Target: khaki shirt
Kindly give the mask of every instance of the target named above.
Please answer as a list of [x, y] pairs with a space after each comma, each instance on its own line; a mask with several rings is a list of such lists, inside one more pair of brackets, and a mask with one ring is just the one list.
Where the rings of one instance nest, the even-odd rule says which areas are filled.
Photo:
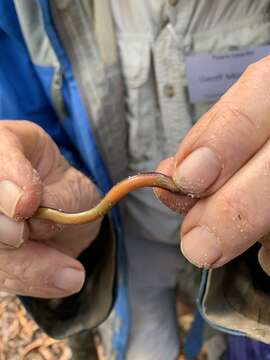
[[[252, 0], [235, 1], [231, 0], [146, 0], [115, 0], [111, 2], [116, 27], [117, 41], [119, 46], [120, 56], [126, 89], [126, 119], [128, 126], [128, 166], [131, 173], [154, 170], [160, 160], [173, 155], [186, 133], [202, 114], [213, 104], [207, 103], [190, 104], [187, 91], [187, 80], [184, 60], [187, 54], [221, 52], [267, 43], [269, 39], [269, 16], [266, 11], [269, 1], [265, 0], [256, 1]], [[140, 190], [130, 195], [127, 205], [129, 215], [133, 218], [141, 236], [147, 236], [150, 240], [178, 244], [179, 216], [174, 215], [157, 202], [149, 190]], [[141, 221], [141, 213], [147, 213], [147, 220]]]
[[[203, 103], [191, 104], [188, 97], [185, 58], [188, 54], [211, 53], [219, 53], [266, 44], [270, 43], [269, 0], [192, 0], [188, 1], [182, 0], [113, 0], [112, 5], [127, 95], [126, 100], [127, 107], [129, 168], [134, 172], [153, 169], [160, 160], [174, 154], [180, 142], [192, 125], [211, 107], [212, 103]], [[209, 272], [200, 294], [200, 302], [201, 310], [210, 323], [218, 324], [222, 329], [240, 330], [245, 334], [266, 342], [270, 341], [268, 305], [269, 299], [265, 286], [269, 289], [269, 281], [260, 270], [256, 258], [256, 250], [251, 250], [251, 254], [244, 255], [221, 269]], [[155, 218], [160, 220], [163, 226], [151, 226], [153, 239], [172, 243], [176, 240], [177, 218], [171, 214], [170, 221], [162, 221], [159, 215], [169, 216], [165, 210], [160, 208], [143, 190], [130, 195], [128, 206], [129, 213], [139, 226], [139, 215], [146, 203], [151, 210], [150, 223], [155, 225]], [[146, 222], [140, 225], [149, 234]]]
[[[188, 99], [185, 63], [185, 56], [191, 53], [215, 53], [270, 43], [270, 0], [113, 0], [80, 1], [51, 0], [52, 15], [61, 40], [70, 59], [94, 131], [112, 178], [116, 181], [131, 173], [146, 170], [153, 170], [160, 160], [174, 154], [178, 145], [189, 129], [212, 104], [208, 103], [191, 104]], [[200, 292], [200, 304], [202, 312], [209, 321], [221, 327], [237, 330], [266, 342], [270, 342], [270, 330], [269, 296], [260, 287], [261, 273], [254, 287], [253, 269], [255, 261], [241, 257], [229, 265], [212, 272], [206, 277]], [[172, 214], [153, 199], [149, 192], [139, 191], [130, 196], [126, 204], [127, 213], [134, 223], [139, 225], [141, 236], [153, 241], [177, 243], [177, 229], [179, 225], [179, 217]], [[41, 56], [40, 47], [34, 46], [42, 31], [42, 19], [35, 16], [35, 22], [31, 21], [33, 0], [23, 4], [17, 0], [16, 4], [22, 28], [33, 62], [39, 64], [46, 60], [57, 70], [59, 65], [45, 36], [42, 34], [43, 51], [46, 56]], [[55, 91], [55, 107], [61, 117], [61, 105], [59, 101], [59, 82], [55, 81], [52, 91]], [[140, 215], [143, 210], [143, 223]], [[35, 24], [34, 29], [29, 24]]]

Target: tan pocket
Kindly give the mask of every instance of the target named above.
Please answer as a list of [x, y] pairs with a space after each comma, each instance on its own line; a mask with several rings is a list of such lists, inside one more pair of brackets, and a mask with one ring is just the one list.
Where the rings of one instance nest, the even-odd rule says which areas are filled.
[[140, 87], [147, 81], [149, 73], [150, 67], [150, 46], [149, 39], [145, 39], [141, 37], [127, 36], [121, 36], [119, 42], [122, 63], [124, 75], [127, 83], [128, 88], [134, 89]]
[[155, 136], [155, 120], [156, 104], [154, 83], [151, 79], [151, 43], [149, 38], [141, 36], [121, 35], [119, 39], [119, 44], [121, 60], [126, 87], [126, 116], [128, 124], [129, 134], [129, 154], [130, 166], [139, 170], [145, 168], [144, 164], [149, 163], [153, 157], [154, 145], [153, 136]]

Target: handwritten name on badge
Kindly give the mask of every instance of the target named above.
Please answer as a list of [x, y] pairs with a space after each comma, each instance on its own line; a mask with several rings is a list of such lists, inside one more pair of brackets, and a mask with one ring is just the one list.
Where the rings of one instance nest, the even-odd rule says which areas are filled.
[[227, 91], [239, 78], [249, 64], [253, 63], [270, 54], [270, 44], [249, 49], [239, 50], [233, 50], [225, 53], [217, 54], [210, 54], [206, 53], [192, 54], [186, 56], [185, 61], [187, 80], [189, 97], [190, 103], [207, 102], [211, 102], [215, 101]]

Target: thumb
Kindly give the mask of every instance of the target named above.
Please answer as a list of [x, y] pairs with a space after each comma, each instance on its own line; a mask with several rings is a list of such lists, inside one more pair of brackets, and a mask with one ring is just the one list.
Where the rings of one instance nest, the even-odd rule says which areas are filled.
[[26, 150], [25, 143], [27, 143], [27, 151], [31, 150], [34, 151], [41, 136], [27, 136], [27, 133], [21, 132], [16, 133], [16, 128], [26, 127], [28, 133], [37, 133], [39, 128], [26, 122], [12, 121], [3, 121], [0, 125], [0, 211], [9, 217], [16, 219], [22, 219], [30, 217], [38, 207], [41, 201], [42, 193], [42, 184], [39, 175], [32, 165], [30, 161], [26, 156]]
[[[181, 214], [185, 214], [194, 206], [197, 201], [197, 199], [186, 196], [182, 194], [181, 195], [173, 193], [163, 189], [155, 188], [154, 192], [158, 199], [165, 205], [173, 211]], [[175, 161], [173, 157], [170, 157], [160, 162], [158, 166], [155, 171], [159, 172], [168, 176], [172, 177], [175, 167], [174, 163]]]

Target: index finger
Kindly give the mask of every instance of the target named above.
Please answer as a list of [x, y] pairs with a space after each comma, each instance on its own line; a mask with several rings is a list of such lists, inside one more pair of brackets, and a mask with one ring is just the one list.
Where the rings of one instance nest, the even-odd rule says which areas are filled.
[[174, 179], [178, 186], [186, 192], [199, 197], [208, 195], [216, 191], [262, 147], [270, 135], [270, 55], [254, 64], [250, 65], [241, 77], [234, 85], [216, 104], [210, 111], [203, 116], [187, 135], [179, 148], [175, 157], [175, 169], [173, 175]]

